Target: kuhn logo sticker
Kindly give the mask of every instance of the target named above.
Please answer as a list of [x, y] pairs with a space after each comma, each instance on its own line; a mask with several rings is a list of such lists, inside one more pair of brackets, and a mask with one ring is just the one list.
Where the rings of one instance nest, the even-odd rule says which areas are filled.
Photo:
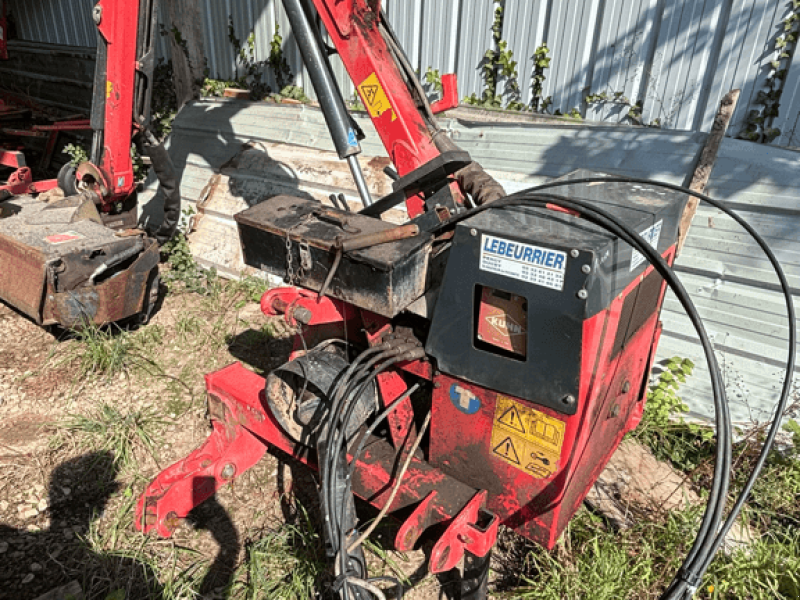
[[458, 410], [468, 415], [473, 415], [480, 409], [481, 405], [480, 399], [472, 392], [462, 387], [461, 385], [455, 383], [451, 385], [450, 392], [451, 401]]
[[564, 285], [564, 275], [567, 263], [567, 256], [565, 252], [483, 234], [481, 242], [480, 269], [486, 271], [556, 290], [561, 291]]
[[526, 330], [509, 315], [503, 314], [488, 316], [486, 320], [489, 324], [503, 336], [518, 336], [526, 334]]

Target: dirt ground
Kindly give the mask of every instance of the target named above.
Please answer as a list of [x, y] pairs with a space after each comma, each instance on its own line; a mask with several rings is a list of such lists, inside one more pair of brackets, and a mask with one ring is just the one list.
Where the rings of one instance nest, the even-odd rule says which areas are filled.
[[[193, 451], [207, 436], [203, 374], [238, 360], [261, 374], [285, 362], [290, 350], [289, 334], [280, 324], [268, 323], [257, 304], [237, 293], [222, 293], [211, 299], [191, 293], [166, 293], [150, 325], [125, 334], [138, 342], [125, 356], [125, 364], [111, 376], [86, 374], [87, 343], [64, 331], [43, 329], [7, 305], [0, 302], [0, 514], [0, 599], [30, 600], [58, 586], [78, 580], [87, 598], [136, 600], [140, 598], [251, 598], [243, 591], [254, 574], [248, 571], [248, 549], [257, 541], [298, 521], [298, 505], [307, 508], [312, 522], [318, 522], [314, 476], [282, 456], [268, 453], [257, 465], [191, 514], [169, 541], [141, 535], [133, 527], [134, 504], [150, 479], [165, 467]], [[435, 578], [427, 573], [424, 551], [404, 555], [380, 550], [390, 546], [391, 530], [373, 537], [370, 574], [405, 575], [414, 588], [404, 597], [414, 600], [448, 597], [453, 578]], [[153, 439], [151, 447], [113, 422], [116, 415], [137, 415]], [[513, 564], [497, 564], [493, 577], [508, 588], [515, 576]], [[87, 432], [86, 419], [95, 422], [108, 406], [118, 410], [102, 429]], [[117, 455], [120, 431], [132, 437], [131, 456], [122, 461]], [[237, 581], [229, 595], [220, 591]]]

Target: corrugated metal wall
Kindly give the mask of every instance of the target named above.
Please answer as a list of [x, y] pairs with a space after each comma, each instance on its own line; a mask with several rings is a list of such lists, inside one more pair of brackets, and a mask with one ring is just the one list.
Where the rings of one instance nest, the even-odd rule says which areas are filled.
[[[777, 0], [505, 0], [504, 37], [518, 62], [519, 82], [525, 103], [530, 102], [534, 50], [544, 41], [550, 46], [552, 60], [544, 86], [544, 96], [553, 96], [552, 108], [567, 112], [577, 108], [589, 120], [624, 121], [628, 108], [612, 102], [585, 104], [586, 95], [605, 92], [610, 96], [619, 93], [632, 102], [643, 102], [643, 120], [670, 129], [708, 131], [722, 96], [731, 88], [742, 88], [742, 97], [730, 130], [732, 136], [742, 131], [749, 110], [761, 108], [755, 101], [771, 72], [770, 62], [776, 58], [775, 40], [783, 31], [782, 21], [793, 10], [791, 1]], [[414, 66], [424, 73], [428, 67], [459, 74], [461, 97], [483, 92], [479, 63], [492, 44], [491, 28], [494, 16], [495, 0], [384, 0], [384, 7]], [[235, 56], [228, 38], [228, 22], [232, 16], [237, 35], [243, 39], [254, 30], [258, 60], [266, 59], [276, 23], [282, 30], [285, 51], [298, 85], [309, 86], [279, 0], [201, 0], [206, 17], [204, 24], [209, 71], [213, 77], [231, 78], [235, 71]], [[77, 45], [94, 45], [90, 11], [93, 0], [9, 0], [21, 37], [28, 40]], [[775, 143], [800, 146], [800, 131], [796, 131], [800, 112], [800, 57], [790, 66], [779, 114], [774, 124], [782, 133]], [[346, 94], [352, 94], [352, 87], [340, 65], [336, 70]], [[166, 57], [169, 49], [162, 39], [161, 54]]]

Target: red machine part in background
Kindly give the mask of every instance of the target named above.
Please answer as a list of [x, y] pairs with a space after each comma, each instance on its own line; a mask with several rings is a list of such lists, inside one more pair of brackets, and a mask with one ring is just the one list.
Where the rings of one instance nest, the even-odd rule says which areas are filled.
[[108, 48], [106, 71], [104, 134], [103, 151], [98, 169], [78, 170], [79, 178], [88, 175], [99, 179], [104, 211], [109, 211], [116, 201], [127, 198], [134, 191], [135, 183], [130, 149], [133, 127], [133, 114], [135, 83], [135, 74], [137, 66], [137, 40], [139, 16], [139, 1], [122, 2], [111, 0], [100, 0], [94, 9], [93, 14], [100, 33]]

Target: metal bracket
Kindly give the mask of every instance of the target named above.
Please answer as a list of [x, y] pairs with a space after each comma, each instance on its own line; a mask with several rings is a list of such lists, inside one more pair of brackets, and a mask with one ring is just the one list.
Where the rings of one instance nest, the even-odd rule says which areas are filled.
[[490, 552], [496, 541], [499, 524], [499, 520], [497, 516], [483, 509], [487, 496], [487, 490], [480, 490], [453, 520], [432, 550], [430, 561], [432, 573], [441, 573], [455, 568], [467, 552], [479, 557], [484, 557]]
[[298, 244], [299, 246], [299, 251], [300, 257], [301, 267], [303, 271], [308, 272], [313, 268], [313, 261], [309, 245], [307, 241], [302, 241]]

